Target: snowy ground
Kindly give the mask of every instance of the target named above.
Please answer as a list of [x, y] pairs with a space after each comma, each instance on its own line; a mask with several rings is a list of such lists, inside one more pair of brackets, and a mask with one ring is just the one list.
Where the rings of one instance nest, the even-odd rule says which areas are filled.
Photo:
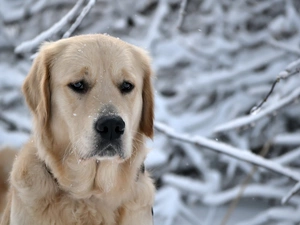
[[[300, 178], [300, 131], [299, 78], [300, 2], [296, 0], [244, 0], [238, 1], [218, 0], [144, 0], [136, 1], [128, 0], [118, 1], [98, 0], [76, 30], [74, 34], [93, 33], [107, 33], [147, 49], [153, 57], [153, 67], [157, 77], [154, 81], [156, 92], [156, 118], [157, 124], [154, 142], [148, 141], [153, 150], [147, 160], [147, 167], [152, 173], [158, 188], [156, 203], [154, 208], [156, 224], [166, 225], [185, 224], [205, 225], [234, 224], [280, 224], [291, 225], [300, 223], [300, 197], [296, 195], [284, 206], [280, 202]], [[0, 0], [0, 145], [11, 145], [19, 148], [27, 139], [31, 130], [31, 120], [20, 91], [21, 84], [31, 65], [30, 56], [36, 52], [38, 45], [26, 49], [21, 43], [32, 40], [39, 34], [59, 22], [56, 29], [45, 40], [56, 40], [62, 37], [76, 20], [85, 5], [92, 5], [93, 1], [79, 1], [77, 10], [63, 25], [61, 19], [74, 7], [74, 1], [70, 0], [59, 1], [33, 0], [16, 1]], [[277, 84], [266, 102], [256, 110], [252, 110], [265, 98], [273, 83], [279, 76], [282, 80]], [[239, 200], [228, 220], [225, 224], [224, 217], [231, 203]], [[160, 129], [160, 122], [174, 129]], [[244, 161], [253, 162], [260, 165], [257, 169]], [[262, 154], [266, 160], [256, 157]]]

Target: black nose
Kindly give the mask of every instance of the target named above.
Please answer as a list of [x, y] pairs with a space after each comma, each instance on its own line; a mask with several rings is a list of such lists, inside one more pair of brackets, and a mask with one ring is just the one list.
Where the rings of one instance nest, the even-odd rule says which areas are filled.
[[120, 138], [121, 135], [123, 135], [125, 128], [125, 123], [121, 117], [117, 116], [104, 116], [100, 118], [99, 118], [96, 123], [95, 126], [96, 131], [100, 134], [102, 138], [108, 140], [112, 141], [117, 139]]

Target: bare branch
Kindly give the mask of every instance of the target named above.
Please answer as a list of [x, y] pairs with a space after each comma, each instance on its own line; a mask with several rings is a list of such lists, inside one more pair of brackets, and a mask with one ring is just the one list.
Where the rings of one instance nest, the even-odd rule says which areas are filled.
[[273, 83], [269, 92], [263, 100], [259, 105], [252, 108], [250, 112], [250, 114], [253, 114], [254, 113], [261, 108], [264, 103], [266, 102], [273, 91], [276, 85], [280, 80], [280, 78], [277, 78]]
[[[251, 179], [254, 173], [255, 174], [256, 172], [258, 167], [257, 166], [253, 166], [251, 172], [250, 172], [242, 183], [240, 187], [239, 191], [236, 197], [236, 198], [233, 199], [229, 206], [225, 215], [222, 220], [221, 225], [226, 225], [231, 216], [238, 204], [243, 195], [243, 194]], [[267, 142], [263, 147], [260, 153], [260, 154], [263, 158], [269, 151], [271, 146], [269, 142]]]
[[80, 24], [84, 18], [95, 4], [96, 0], [89, 0], [88, 4], [85, 6], [80, 14], [77, 18], [76, 20], [69, 29], [63, 36], [63, 38], [66, 38], [71, 36], [71, 35], [76, 29]]
[[82, 4], [83, 4], [85, 0], [78, 0], [76, 4], [74, 6], [59, 22], [55, 23], [52, 27], [45, 31], [40, 34], [33, 39], [32, 40], [21, 43], [20, 45], [15, 48], [15, 53], [31, 52], [29, 51], [31, 51], [38, 46], [44, 41], [50, 37], [54, 34], [61, 30], [68, 22], [74, 18]]
[[291, 72], [293, 66], [300, 64], [300, 60], [295, 60], [297, 61], [293, 62], [287, 66], [285, 71], [282, 71], [280, 72], [278, 77], [277, 78], [273, 83], [270, 90], [266, 96], [263, 100], [259, 105], [252, 108], [250, 112], [250, 114], [252, 114], [259, 110], [262, 106], [268, 99], [269, 97], [272, 93], [276, 85], [276, 84], [280, 82], [280, 80], [285, 79], [289, 77], [299, 73], [299, 69], [297, 68], [295, 71]]
[[[236, 148], [227, 144], [207, 139], [207, 138], [199, 136], [193, 136], [183, 133], [177, 133], [171, 128], [164, 124], [155, 121], [155, 128], [159, 131], [165, 134], [171, 138], [181, 141], [187, 142], [192, 144], [210, 149], [219, 153], [225, 154], [240, 160], [259, 166], [288, 177], [296, 181], [300, 181], [300, 174], [289, 168], [281, 165], [270, 160], [265, 159], [260, 156], [256, 155], [252, 153], [248, 150], [244, 150]], [[297, 93], [300, 92], [300, 87]]]

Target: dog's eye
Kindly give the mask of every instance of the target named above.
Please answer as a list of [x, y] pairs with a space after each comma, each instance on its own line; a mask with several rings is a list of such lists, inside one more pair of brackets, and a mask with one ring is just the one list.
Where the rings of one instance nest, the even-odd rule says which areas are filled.
[[120, 85], [120, 90], [122, 94], [124, 94], [128, 93], [132, 91], [134, 87], [134, 85], [129, 82], [125, 81]]
[[88, 89], [88, 85], [83, 81], [77, 81], [79, 82], [72, 83], [71, 82], [68, 86], [74, 91], [78, 93], [82, 93], [82, 94], [86, 93]]

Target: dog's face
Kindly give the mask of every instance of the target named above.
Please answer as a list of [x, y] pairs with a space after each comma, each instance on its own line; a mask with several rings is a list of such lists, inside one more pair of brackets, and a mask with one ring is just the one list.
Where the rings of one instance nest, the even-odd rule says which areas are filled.
[[41, 50], [24, 84], [23, 89], [27, 102], [35, 116], [36, 128], [41, 134], [41, 142], [51, 142], [47, 136], [51, 136], [55, 143], [59, 146], [64, 146], [64, 151], [70, 151], [76, 155], [78, 159], [111, 159], [122, 161], [130, 157], [133, 149], [133, 140], [139, 132], [151, 138], [153, 134], [153, 97], [150, 81], [151, 72], [148, 58], [142, 50], [112, 37], [101, 35], [91, 35], [87, 36], [80, 36], [44, 45]]

